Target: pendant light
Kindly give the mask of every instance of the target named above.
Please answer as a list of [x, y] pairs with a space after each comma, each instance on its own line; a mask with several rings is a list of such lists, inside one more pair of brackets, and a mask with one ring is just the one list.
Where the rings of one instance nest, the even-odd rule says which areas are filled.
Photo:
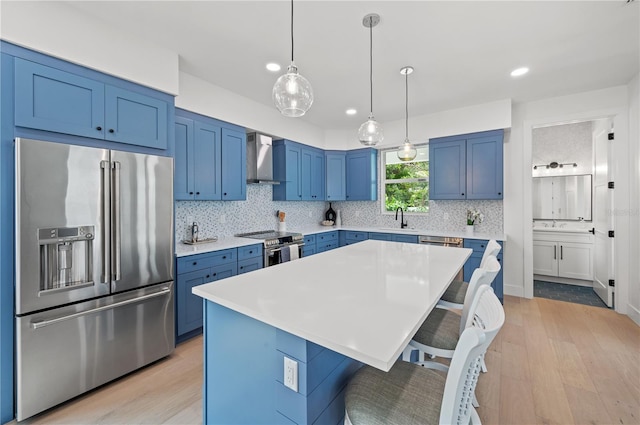
[[289, 117], [298, 117], [302, 116], [308, 111], [312, 104], [314, 99], [312, 87], [306, 78], [298, 73], [298, 69], [294, 62], [293, 14], [293, 0], [291, 0], [291, 63], [288, 68], [286, 73], [279, 77], [273, 87], [272, 96], [274, 103], [282, 115]]
[[363, 19], [363, 25], [370, 29], [370, 113], [367, 121], [361, 125], [358, 131], [358, 138], [361, 143], [366, 146], [373, 146], [382, 141], [384, 137], [382, 127], [375, 119], [373, 113], [373, 92], [372, 65], [372, 28], [378, 24], [380, 20], [380, 16], [374, 13], [366, 15]]
[[414, 160], [417, 154], [417, 151], [414, 146], [410, 143], [408, 135], [408, 75], [414, 71], [413, 67], [408, 66], [402, 68], [400, 72], [403, 75], [405, 75], [405, 94], [406, 92], [405, 111], [406, 115], [405, 126], [406, 131], [405, 136], [404, 145], [397, 153], [398, 158], [403, 161], [409, 161]]

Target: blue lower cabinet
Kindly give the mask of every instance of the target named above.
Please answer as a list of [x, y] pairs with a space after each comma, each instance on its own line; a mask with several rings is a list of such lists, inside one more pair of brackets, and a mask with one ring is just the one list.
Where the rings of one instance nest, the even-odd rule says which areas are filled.
[[[177, 258], [176, 264], [176, 336], [177, 342], [181, 342], [199, 333], [203, 325], [202, 298], [195, 296], [192, 292], [193, 287], [237, 275], [239, 267], [250, 268], [254, 266], [253, 270], [262, 266], [261, 249], [259, 253], [260, 266], [250, 264], [259, 258], [251, 258], [239, 261], [237, 259], [238, 253], [236, 248]], [[242, 272], [250, 271], [243, 268]]]
[[320, 233], [316, 235], [316, 253], [319, 253], [334, 249], [339, 247], [339, 238], [338, 231], [331, 231], [329, 232]]
[[378, 233], [370, 232], [368, 236], [369, 236], [369, 239], [375, 240], [388, 241], [392, 241], [393, 239], [393, 234], [385, 233]]
[[410, 243], [414, 243], [417, 244], [418, 242], [418, 236], [416, 235], [395, 234], [394, 234], [392, 240], [396, 242]]
[[367, 232], [355, 231], [341, 231], [341, 238], [343, 235], [344, 244], [342, 238], [340, 241], [340, 246], [348, 245], [360, 242], [369, 239], [369, 236]]
[[[479, 267], [488, 241], [487, 240], [465, 239], [464, 242], [464, 247], [472, 249], [473, 252], [467, 261], [464, 266], [464, 281], [469, 282], [474, 270]], [[503, 270], [502, 267], [500, 271], [496, 276], [491, 286], [502, 303], [503, 301]], [[503, 266], [503, 254], [504, 246], [503, 242], [498, 242], [503, 248], [498, 255], [497, 259], [501, 266]]]
[[263, 268], [264, 261], [262, 257], [258, 258], [251, 258], [243, 260], [239, 260], [237, 269], [239, 274], [247, 273], [248, 272], [257, 270]]
[[314, 234], [310, 235], [305, 235], [304, 238], [304, 245], [302, 248], [302, 256], [305, 257], [316, 254], [317, 253], [316, 248], [316, 236], [317, 235]]

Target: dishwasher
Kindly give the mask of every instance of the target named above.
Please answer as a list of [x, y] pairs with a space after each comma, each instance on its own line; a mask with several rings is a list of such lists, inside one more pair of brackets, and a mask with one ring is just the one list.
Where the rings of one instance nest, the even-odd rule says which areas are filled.
[[[463, 247], [463, 238], [451, 237], [431, 236], [421, 235], [418, 239], [419, 244], [435, 245], [439, 246], [450, 247]], [[463, 281], [464, 275], [463, 268], [461, 268], [458, 273], [453, 279]]]

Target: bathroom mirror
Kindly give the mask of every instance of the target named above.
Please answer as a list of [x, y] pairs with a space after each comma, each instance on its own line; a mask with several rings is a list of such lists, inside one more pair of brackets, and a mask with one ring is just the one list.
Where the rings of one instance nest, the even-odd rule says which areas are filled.
[[592, 208], [592, 175], [567, 175], [569, 176], [533, 177], [533, 219], [562, 220], [583, 220], [590, 221]]

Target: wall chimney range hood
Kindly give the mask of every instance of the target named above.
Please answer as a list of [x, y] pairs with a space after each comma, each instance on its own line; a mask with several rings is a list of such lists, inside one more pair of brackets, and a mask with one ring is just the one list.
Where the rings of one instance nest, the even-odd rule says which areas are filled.
[[272, 137], [263, 134], [255, 133], [247, 133], [247, 170], [246, 175], [248, 184], [280, 184], [280, 182], [273, 179], [272, 146]]

